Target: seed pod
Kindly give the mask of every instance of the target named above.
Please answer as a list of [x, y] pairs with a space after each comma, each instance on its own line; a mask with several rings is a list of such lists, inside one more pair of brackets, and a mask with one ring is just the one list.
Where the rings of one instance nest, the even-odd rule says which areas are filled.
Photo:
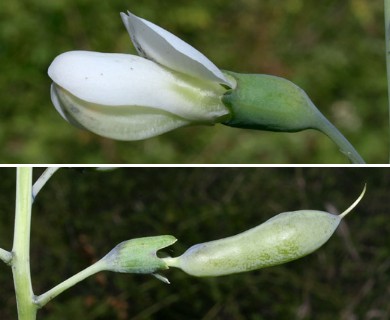
[[343, 217], [351, 211], [363, 197], [365, 190], [365, 186], [362, 194], [346, 211], [339, 215], [334, 215], [323, 211], [307, 210], [280, 213], [262, 224], [256, 227], [231, 237], [199, 244], [190, 247], [185, 253], [178, 257], [164, 259], [168, 266], [181, 268], [186, 273], [196, 276], [217, 276], [248, 271], [276, 265], [300, 258], [314, 251], [324, 244], [333, 234]]

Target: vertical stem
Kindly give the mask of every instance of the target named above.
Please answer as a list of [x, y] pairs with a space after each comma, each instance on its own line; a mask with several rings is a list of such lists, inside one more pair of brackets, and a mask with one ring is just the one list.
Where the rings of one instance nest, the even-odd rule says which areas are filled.
[[[389, 131], [390, 129], [390, 0], [384, 0], [384, 4], [385, 22], [385, 32], [386, 52], [386, 58], [387, 72], [388, 92], [389, 113]], [[389, 164], [390, 162], [390, 149], [389, 151]]]
[[14, 235], [12, 254], [13, 252], [12, 266], [18, 313], [18, 320], [32, 320], [36, 319], [37, 307], [34, 303], [34, 296], [32, 288], [30, 270], [30, 259], [29, 255], [30, 243], [31, 214], [32, 196], [32, 167], [17, 167], [17, 174], [16, 199]]

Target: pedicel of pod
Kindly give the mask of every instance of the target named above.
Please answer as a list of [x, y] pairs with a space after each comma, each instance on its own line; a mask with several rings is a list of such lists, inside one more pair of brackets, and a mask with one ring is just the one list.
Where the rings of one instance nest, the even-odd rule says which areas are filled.
[[185, 253], [178, 257], [162, 259], [171, 267], [176, 267], [193, 276], [217, 276], [243, 272], [281, 264], [300, 258], [311, 253], [323, 245], [333, 234], [343, 217], [347, 215], [358, 203], [364, 195], [366, 188], [365, 186], [360, 196], [349, 208], [339, 215], [334, 215], [327, 212], [312, 210], [302, 210], [290, 212], [284, 212], [277, 215], [258, 226], [237, 235], [222, 239], [194, 245], [188, 249]]

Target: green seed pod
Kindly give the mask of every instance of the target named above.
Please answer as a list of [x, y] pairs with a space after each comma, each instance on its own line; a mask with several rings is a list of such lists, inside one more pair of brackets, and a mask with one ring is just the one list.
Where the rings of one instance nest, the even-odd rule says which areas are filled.
[[339, 215], [334, 215], [323, 211], [307, 210], [280, 213], [262, 224], [256, 227], [231, 237], [199, 244], [192, 246], [182, 255], [178, 257], [165, 259], [168, 266], [181, 268], [186, 273], [196, 276], [217, 276], [248, 271], [281, 264], [300, 258], [314, 251], [324, 244], [333, 234], [343, 217], [352, 210], [364, 195], [365, 187], [362, 194], [346, 211]]

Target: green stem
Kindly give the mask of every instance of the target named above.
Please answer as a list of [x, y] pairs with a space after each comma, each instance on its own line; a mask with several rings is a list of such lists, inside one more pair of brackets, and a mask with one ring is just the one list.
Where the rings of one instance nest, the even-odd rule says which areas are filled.
[[12, 254], [12, 267], [19, 320], [32, 320], [36, 319], [37, 307], [34, 303], [34, 296], [32, 288], [30, 270], [30, 259], [29, 255], [30, 243], [31, 213], [32, 197], [31, 198], [32, 186], [32, 167], [17, 167], [17, 174], [16, 199], [15, 219], [14, 234]]
[[40, 308], [47, 304], [50, 301], [64, 291], [73, 286], [79, 282], [92, 275], [98, 272], [105, 270], [106, 266], [104, 260], [99, 260], [99, 261], [85, 269], [59, 284], [45, 293], [37, 297], [36, 297], [35, 301], [36, 305]]
[[365, 162], [349, 141], [344, 137], [341, 133], [326, 117], [321, 114], [323, 113], [318, 112], [317, 116], [314, 121], [315, 121], [317, 126], [316, 128], [328, 136], [333, 142], [337, 144], [341, 152], [346, 155], [353, 164], [365, 164]]
[[[384, 0], [384, 4], [385, 24], [385, 32], [386, 52], [386, 58], [387, 72], [388, 92], [389, 113], [389, 130], [390, 128], [390, 0]], [[389, 154], [389, 164], [390, 162], [390, 152]]]
[[0, 249], [0, 259], [6, 263], [6, 264], [10, 264], [12, 260], [12, 253], [1, 248]]

